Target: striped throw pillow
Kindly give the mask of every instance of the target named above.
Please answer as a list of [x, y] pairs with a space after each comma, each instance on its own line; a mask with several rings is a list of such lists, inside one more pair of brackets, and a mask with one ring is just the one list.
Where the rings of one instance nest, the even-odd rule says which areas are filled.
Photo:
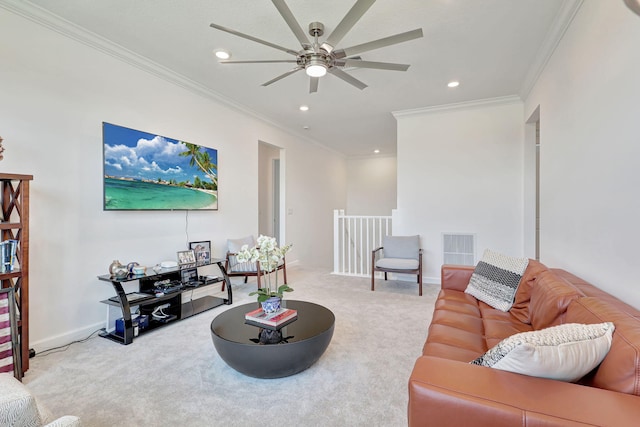
[[517, 258], [504, 255], [487, 249], [484, 253], [482, 258], [475, 268], [465, 292], [484, 302], [492, 307], [505, 312], [509, 310], [513, 304], [516, 292], [520, 282], [529, 262], [528, 258]]

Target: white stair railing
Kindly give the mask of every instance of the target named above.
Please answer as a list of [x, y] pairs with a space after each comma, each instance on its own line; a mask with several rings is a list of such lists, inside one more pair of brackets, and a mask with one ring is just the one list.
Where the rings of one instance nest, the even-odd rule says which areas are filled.
[[344, 210], [334, 210], [334, 274], [369, 277], [371, 273], [371, 251], [382, 245], [383, 236], [392, 234], [392, 216], [367, 216], [345, 215]]

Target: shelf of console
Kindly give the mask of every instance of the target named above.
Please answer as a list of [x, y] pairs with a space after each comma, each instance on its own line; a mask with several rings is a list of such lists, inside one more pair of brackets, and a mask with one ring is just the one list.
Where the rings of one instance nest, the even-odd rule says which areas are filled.
[[[141, 289], [151, 283], [169, 278], [175, 278], [180, 275], [181, 270], [177, 268], [166, 269], [148, 274], [136, 275], [130, 275], [120, 278], [109, 275], [98, 276], [99, 280], [111, 283], [116, 293], [115, 297], [101, 301], [108, 306], [117, 307], [121, 310], [123, 326], [123, 333], [118, 333], [105, 327], [100, 336], [125, 345], [131, 344], [136, 335], [145, 334], [172, 321], [183, 319], [223, 305], [232, 305], [232, 290], [229, 278], [224, 267], [224, 259], [213, 259], [209, 265], [216, 264], [222, 274], [222, 279], [210, 281], [197, 287], [188, 286], [177, 291], [157, 296], [148, 292], [150, 289]], [[172, 314], [169, 321], [163, 320], [150, 319], [149, 326], [143, 329], [135, 328], [131, 312], [131, 307], [137, 307], [141, 310], [148, 311], [164, 304], [169, 304]], [[227, 299], [207, 294], [194, 299], [193, 294], [217, 285], [224, 280], [227, 291]], [[143, 296], [130, 302], [124, 290], [123, 283], [138, 281], [138, 293], [144, 294], [149, 293], [149, 297]]]

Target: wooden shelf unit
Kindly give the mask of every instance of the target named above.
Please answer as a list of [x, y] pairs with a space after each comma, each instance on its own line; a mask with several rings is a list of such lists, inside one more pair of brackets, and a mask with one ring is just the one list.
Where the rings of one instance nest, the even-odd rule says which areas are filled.
[[13, 288], [15, 293], [18, 317], [18, 333], [21, 351], [22, 375], [28, 370], [29, 366], [29, 225], [29, 183], [34, 179], [32, 175], [0, 173], [0, 204], [2, 208], [2, 215], [0, 225], [0, 241], [12, 239], [19, 241], [16, 255], [17, 261], [13, 271], [5, 273], [0, 273], [1, 288]]

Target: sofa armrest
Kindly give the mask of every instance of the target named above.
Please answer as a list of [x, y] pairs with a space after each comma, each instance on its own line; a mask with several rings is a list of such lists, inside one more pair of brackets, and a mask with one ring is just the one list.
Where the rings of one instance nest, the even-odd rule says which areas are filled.
[[640, 417], [640, 397], [581, 385], [521, 375], [457, 361], [421, 355], [417, 360], [409, 381], [408, 423], [410, 427], [425, 426], [467, 425], [471, 419], [474, 426], [508, 427], [519, 426], [574, 426], [583, 425], [636, 426]]
[[466, 289], [470, 279], [475, 269], [474, 266], [444, 264], [441, 268], [441, 288], [462, 291], [462, 292]]
[[39, 426], [42, 422], [42, 418], [37, 405], [35, 397], [30, 392], [25, 385], [15, 378], [12, 373], [2, 373], [0, 376], [0, 425], [28, 425]]

